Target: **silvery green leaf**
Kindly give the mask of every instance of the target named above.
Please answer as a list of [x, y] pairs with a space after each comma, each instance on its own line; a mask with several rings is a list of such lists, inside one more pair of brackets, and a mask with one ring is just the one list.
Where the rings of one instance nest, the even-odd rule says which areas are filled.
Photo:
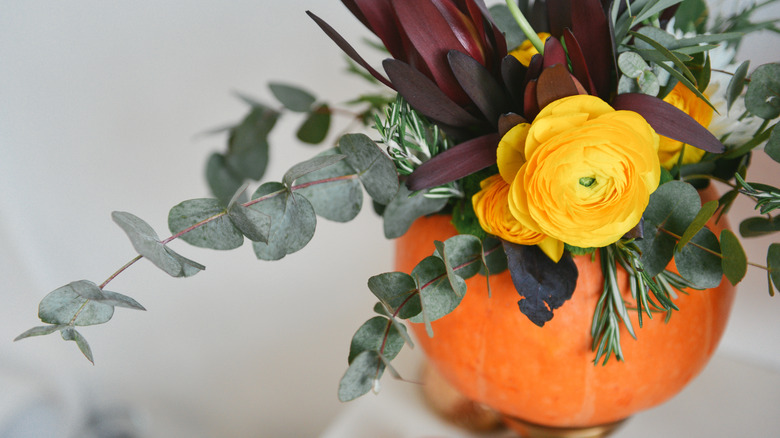
[[658, 95], [660, 91], [660, 84], [658, 79], [656, 75], [651, 71], [643, 71], [637, 79], [638, 86], [643, 94], [654, 96]]
[[231, 130], [228, 142], [228, 153], [226, 157], [227, 165], [242, 178], [257, 180], [261, 179], [264, 174], [268, 161], [268, 136], [279, 117], [279, 113], [263, 105], [256, 105], [239, 125]]
[[772, 243], [769, 247], [767, 253], [767, 258], [768, 276], [770, 295], [772, 290], [772, 283], [776, 288], [780, 289], [780, 243]]
[[58, 324], [56, 325], [36, 326], [24, 332], [16, 337], [13, 341], [16, 341], [30, 337], [37, 336], [41, 336], [50, 334], [68, 327], [68, 325], [64, 324]]
[[208, 198], [186, 200], [171, 208], [168, 217], [168, 225], [171, 232], [176, 234], [210, 218], [214, 219], [184, 234], [180, 238], [186, 242], [198, 247], [219, 250], [230, 250], [240, 247], [244, 242], [243, 234], [233, 224], [226, 214], [222, 203], [216, 199]]
[[751, 75], [745, 96], [745, 105], [747, 110], [758, 117], [769, 120], [780, 116], [780, 63], [771, 63], [759, 66]]
[[776, 124], [772, 129], [770, 136], [765, 145], [764, 150], [768, 156], [780, 164], [780, 128], [779, 130]]
[[722, 259], [722, 267], [724, 274], [731, 284], [735, 285], [743, 279], [747, 271], [748, 265], [746, 255], [739, 240], [732, 231], [725, 229], [721, 231], [720, 239]]
[[271, 226], [267, 243], [259, 242], [254, 242], [253, 246], [255, 253], [259, 259], [268, 260], [277, 260], [302, 248], [312, 239], [316, 226], [316, 216], [313, 208], [306, 198], [298, 194], [289, 192], [281, 183], [267, 183], [260, 186], [252, 197], [254, 200], [269, 195], [268, 199], [252, 204], [251, 208], [271, 218]]
[[690, 241], [706, 224], [718, 209], [720, 203], [716, 200], [705, 203], [701, 208], [694, 219], [682, 235], [676, 246], [677, 251], [686, 246]]
[[182, 267], [181, 263], [166, 252], [165, 247], [159, 240], [158, 236], [148, 224], [136, 216], [126, 212], [118, 212], [116, 211], [112, 213], [112, 218], [128, 236], [133, 246], [138, 253], [149, 260], [158, 267], [167, 273], [172, 276], [181, 276], [182, 271]]
[[176, 262], [180, 266], [180, 270], [176, 274], [171, 276], [178, 277], [189, 277], [194, 275], [205, 269], [206, 267], [194, 261], [182, 256], [166, 246], [164, 248], [166, 255]]
[[99, 301], [104, 304], [110, 305], [116, 307], [120, 307], [132, 309], [145, 311], [146, 310], [142, 305], [132, 298], [128, 296], [118, 293], [110, 291], [102, 290], [103, 297]]
[[318, 144], [324, 141], [327, 136], [330, 127], [331, 119], [331, 111], [327, 104], [322, 104], [312, 110], [299, 128], [295, 136], [304, 143], [313, 144]]
[[85, 298], [79, 295], [70, 284], [48, 293], [39, 304], [39, 317], [44, 323], [82, 326], [100, 324], [107, 322], [112, 318], [114, 311], [113, 306]]
[[[369, 320], [361, 326], [352, 338], [348, 362], [351, 363], [358, 355], [364, 351], [380, 351], [384, 343], [384, 356], [391, 360], [399, 353], [404, 344], [404, 338], [390, 319], [380, 316], [376, 316]], [[385, 336], [387, 336], [387, 340], [385, 342]]]
[[[458, 276], [467, 279], [479, 273], [482, 267], [482, 244], [479, 238], [475, 236], [466, 234], [461, 234], [449, 238], [444, 243], [444, 256], [445, 262], [453, 267]], [[441, 252], [437, 247], [437, 256], [442, 257]]]
[[339, 140], [339, 150], [347, 156], [345, 160], [356, 171], [368, 194], [377, 202], [381, 204], [387, 204], [395, 197], [399, 187], [398, 176], [393, 162], [370, 138], [363, 134], [346, 134]]
[[420, 313], [421, 309], [419, 296], [416, 285], [413, 278], [407, 274], [402, 272], [390, 272], [371, 277], [368, 281], [368, 286], [372, 293], [393, 312], [398, 312], [398, 317], [404, 319], [410, 318]]
[[88, 343], [84, 337], [77, 331], [70, 327], [61, 331], [61, 335], [64, 340], [69, 341], [74, 341], [77, 345], [80, 350], [89, 361], [94, 365], [94, 361], [92, 352], [90, 347]]
[[290, 189], [295, 181], [303, 176], [316, 171], [332, 165], [344, 159], [347, 156], [339, 154], [334, 154], [330, 155], [320, 155], [301, 163], [295, 165], [287, 171], [283, 177], [283, 184]]
[[439, 258], [434, 256], [429, 256], [421, 261], [414, 269], [411, 276], [416, 279], [418, 285], [421, 287], [420, 292], [422, 311], [423, 315], [419, 315], [409, 320], [413, 322], [432, 322], [448, 314], [457, 307], [463, 297], [454, 291], [447, 279], [445, 263]]
[[[298, 186], [295, 191], [306, 197], [312, 205], [317, 215], [336, 222], [347, 222], [355, 218], [361, 210], [363, 202], [363, 192], [359, 180], [355, 174], [355, 170], [343, 160], [321, 169], [304, 175], [298, 179]], [[320, 156], [337, 155], [338, 149], [331, 149], [320, 154]]]
[[629, 78], [636, 79], [644, 72], [650, 68], [641, 56], [635, 52], [628, 51], [621, 53], [618, 59], [618, 65], [622, 73]]
[[98, 286], [93, 282], [86, 280], [78, 280], [80, 281], [75, 281], [68, 284], [68, 288], [69, 287], [80, 296], [87, 299], [94, 300], [98, 301], [104, 298], [104, 294]]
[[727, 109], [730, 110], [733, 104], [741, 94], [744, 88], [749, 67], [750, 61], [748, 60], [739, 65], [729, 83], [727, 87], [726, 95], [727, 99]]
[[271, 222], [270, 217], [258, 211], [237, 203], [230, 206], [228, 210], [228, 217], [236, 228], [246, 237], [255, 242], [262, 242], [267, 243], [269, 232], [270, 234]]
[[[682, 0], [658, 0], [646, 2], [640, 11], [633, 10], [633, 14], [637, 14], [635, 22], [639, 23], [644, 21], [663, 11], [665, 9], [682, 2]], [[638, 6], [634, 4], [633, 8], [638, 8]]]
[[224, 156], [218, 153], [213, 153], [208, 159], [206, 167], [206, 179], [210, 189], [214, 196], [219, 199], [223, 205], [227, 205], [230, 198], [240, 188], [243, 183], [243, 178], [239, 175], [228, 165]]
[[399, 237], [405, 233], [416, 219], [425, 215], [434, 213], [442, 209], [449, 201], [445, 198], [430, 198], [426, 197], [421, 193], [411, 194], [405, 186], [401, 186], [398, 191], [397, 195], [387, 206], [383, 214], [384, 222], [384, 233], [387, 238], [390, 239]]
[[346, 402], [355, 399], [367, 393], [373, 388], [375, 380], [378, 380], [381, 376], [385, 367], [383, 362], [376, 351], [364, 351], [356, 356], [345, 373], [340, 382], [338, 392], [339, 401]]
[[270, 83], [269, 87], [274, 96], [281, 103], [288, 109], [295, 112], [305, 112], [309, 110], [314, 103], [316, 99], [311, 93], [296, 86], [279, 83]]
[[444, 242], [436, 241], [434, 243], [437, 250], [436, 256], [443, 260], [447, 276], [450, 286], [457, 295], [462, 296], [466, 294], [467, 287], [463, 278], [455, 274], [454, 268], [447, 257], [448, 252], [445, 248]]
[[[675, 264], [681, 276], [692, 283], [697, 289], [713, 288], [719, 285], [723, 276], [722, 263], [721, 258], [716, 254], [720, 254], [720, 245], [716, 236], [708, 228], [703, 228], [691, 239], [691, 243], [687, 245], [680, 251], [674, 255]], [[707, 251], [701, 247], [711, 250]]]
[[621, 75], [618, 84], [618, 93], [621, 94], [632, 93], [636, 93], [640, 92], [639, 86], [636, 80], [624, 75]]
[[671, 181], [660, 186], [650, 197], [649, 203], [643, 215], [643, 239], [636, 242], [642, 252], [642, 265], [650, 277], [654, 277], [664, 270], [673, 256], [677, 240], [661, 230], [663, 228], [679, 236], [682, 235], [696, 216], [701, 206], [701, 200], [695, 188], [689, 184], [681, 181]]

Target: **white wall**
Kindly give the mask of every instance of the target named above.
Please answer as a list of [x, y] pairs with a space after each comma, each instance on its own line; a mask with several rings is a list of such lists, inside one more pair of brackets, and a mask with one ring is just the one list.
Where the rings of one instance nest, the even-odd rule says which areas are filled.
[[[133, 296], [150, 310], [146, 312], [119, 311], [108, 325], [82, 330], [95, 351], [96, 366], [91, 366], [72, 345], [52, 336], [11, 343], [17, 334], [37, 324], [36, 305], [46, 293], [70, 281], [85, 278], [99, 283], [135, 255], [123, 233], [108, 217], [112, 210], [126, 210], [144, 218], [165, 236], [167, 210], [180, 201], [209, 195], [202, 176], [206, 156], [224, 146], [224, 136], [201, 137], [203, 131], [240, 120], [247, 108], [230, 94], [239, 91], [272, 102], [266, 83], [273, 79], [302, 84], [331, 102], [342, 102], [367, 88], [361, 80], [343, 76], [342, 54], [303, 12], [311, 9], [356, 43], [366, 32], [338, 1], [318, 0], [254, 1], [138, 1], [128, 2], [33, 0], [0, 4], [0, 353], [0, 434], [12, 415], [42, 396], [57, 401], [47, 417], [59, 424], [60, 436], [66, 436], [90, 406], [88, 396], [107, 403], [131, 406], [153, 436], [313, 436], [342, 408], [336, 398], [337, 383], [345, 369], [350, 336], [371, 314], [372, 298], [364, 283], [369, 276], [391, 269], [392, 245], [382, 237], [381, 224], [368, 206], [353, 224], [341, 225], [321, 221], [314, 239], [305, 250], [273, 264], [257, 261], [248, 246], [224, 254], [175, 243], [174, 249], [206, 265], [208, 270], [189, 280], [172, 279], [143, 261], [112, 283], [110, 289]], [[765, 275], [752, 269], [750, 282], [742, 287], [721, 351], [780, 368], [780, 345], [770, 333], [777, 333], [780, 297], [770, 299], [764, 290]], [[319, 151], [290, 140], [300, 118], [291, 115], [276, 129], [267, 179], [278, 180], [287, 168]], [[776, 38], [755, 52], [767, 61], [777, 57]], [[760, 262], [766, 241], [752, 252]], [[770, 165], [763, 177], [778, 180]], [[56, 417], [63, 405], [68, 418]]]

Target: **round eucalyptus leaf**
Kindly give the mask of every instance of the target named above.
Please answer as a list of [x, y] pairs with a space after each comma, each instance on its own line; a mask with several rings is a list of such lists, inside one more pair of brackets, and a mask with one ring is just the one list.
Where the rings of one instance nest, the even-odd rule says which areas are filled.
[[720, 237], [720, 241], [722, 252], [722, 266], [724, 274], [732, 285], [735, 285], [743, 279], [747, 271], [747, 258], [743, 248], [737, 237], [729, 230], [722, 230]]
[[421, 193], [411, 194], [405, 186], [401, 186], [398, 191], [397, 196], [386, 206], [383, 216], [384, 222], [383, 224], [385, 236], [390, 239], [399, 237], [405, 233], [416, 219], [422, 216], [437, 212], [443, 208], [447, 202], [447, 198], [430, 198], [426, 197]]
[[[317, 215], [329, 220], [340, 222], [347, 222], [355, 218], [362, 208], [363, 200], [363, 194], [360, 182], [351, 166], [343, 160], [329, 166], [304, 175], [297, 179], [298, 187], [295, 191], [305, 197], [312, 205]], [[331, 156], [339, 154], [337, 149], [332, 149], [322, 153], [318, 156]], [[354, 177], [343, 178], [352, 175]]]
[[765, 217], [752, 217], [741, 221], [739, 228], [739, 232], [742, 237], [758, 237], [774, 233], [780, 231], [780, 220], [773, 220], [771, 221]]
[[691, 282], [696, 288], [700, 289], [713, 288], [718, 286], [722, 280], [723, 274], [721, 258], [717, 255], [721, 253], [720, 245], [716, 236], [708, 228], [703, 228], [692, 238], [690, 243], [674, 255], [675, 263], [680, 275]]
[[751, 61], [744, 61], [736, 70], [727, 87], [726, 95], [727, 97], [727, 108], [729, 111], [733, 104], [740, 96], [744, 88], [749, 67]]
[[[477, 274], [482, 269], [482, 243], [476, 236], [461, 234], [447, 239], [444, 243], [444, 258], [447, 264], [451, 265], [458, 276], [467, 279]], [[437, 255], [442, 257], [441, 252], [437, 250]]]
[[377, 351], [364, 351], [356, 356], [345, 373], [340, 382], [338, 392], [339, 401], [346, 402], [355, 399], [369, 392], [374, 386], [375, 380], [379, 379], [383, 373], [385, 368], [384, 364]]
[[36, 326], [24, 332], [16, 337], [13, 341], [16, 341], [30, 337], [47, 335], [63, 329], [69, 327], [64, 324], [58, 324], [56, 325]]
[[101, 303], [113, 306], [145, 311], [146, 309], [139, 303], [134, 299], [128, 296], [118, 293], [110, 291], [102, 290], [103, 298], [99, 300]]
[[642, 93], [647, 95], [656, 96], [660, 91], [660, 83], [657, 76], [651, 71], [644, 71], [638, 76], [637, 81], [638, 85]]
[[780, 129], [775, 125], [765, 146], [764, 150], [768, 156], [780, 164]]
[[446, 275], [446, 269], [444, 263], [440, 258], [433, 256], [429, 256], [421, 261], [413, 270], [412, 276], [420, 288], [420, 293], [422, 310], [421, 314], [409, 320], [413, 322], [424, 322], [427, 324], [440, 318], [448, 314], [454, 310], [462, 299], [462, 295], [460, 295], [451, 287]]
[[[767, 254], [767, 266], [769, 269], [769, 278], [776, 288], [780, 290], [780, 243], [774, 243], [769, 246]], [[770, 289], [771, 291], [771, 284]]]
[[296, 133], [298, 139], [305, 143], [312, 144], [318, 144], [324, 141], [327, 136], [331, 122], [331, 112], [327, 104], [322, 104], [310, 112]]
[[39, 317], [42, 322], [53, 324], [70, 324], [78, 326], [95, 325], [107, 322], [112, 318], [114, 311], [114, 307], [110, 305], [95, 301], [90, 300], [79, 295], [70, 285], [66, 285], [51, 292], [45, 296], [39, 305]]
[[701, 206], [701, 200], [696, 190], [690, 184], [680, 181], [671, 181], [660, 186], [650, 197], [649, 203], [643, 215], [643, 239], [636, 242], [642, 251], [641, 261], [646, 272], [653, 277], [664, 270], [673, 257], [677, 240], [662, 230], [666, 230], [676, 235], [681, 236], [696, 216]]
[[253, 242], [253, 249], [258, 258], [264, 260], [278, 260], [303, 248], [313, 237], [316, 226], [316, 217], [313, 207], [306, 198], [295, 193], [291, 193], [280, 183], [267, 183], [260, 186], [253, 196], [253, 199], [269, 196], [268, 198], [254, 204], [250, 207], [271, 218], [271, 226], [267, 243], [259, 242]]
[[314, 103], [316, 99], [311, 93], [299, 87], [287, 84], [273, 82], [269, 84], [269, 87], [274, 96], [286, 108], [295, 112], [305, 112], [309, 110]]
[[[384, 344], [384, 350], [382, 353], [388, 360], [392, 360], [400, 351], [404, 344], [404, 337], [399, 333], [397, 328], [390, 319], [380, 316], [376, 316], [369, 320], [361, 326], [352, 338], [348, 362], [351, 363], [358, 355], [364, 351], [379, 351]], [[385, 342], [385, 334], [387, 334], [387, 339]]]
[[408, 319], [420, 313], [421, 307], [417, 286], [413, 278], [408, 274], [401, 272], [390, 272], [371, 277], [368, 281], [368, 286], [372, 293], [393, 312], [398, 312], [398, 317], [402, 319]]
[[759, 66], [751, 75], [747, 90], [745, 97], [745, 103], [746, 109], [758, 117], [769, 120], [780, 116], [780, 63], [772, 63]]
[[367, 192], [375, 201], [381, 204], [387, 204], [395, 197], [399, 187], [398, 176], [393, 161], [367, 136], [363, 134], [346, 134], [339, 141], [339, 150], [347, 156], [346, 161], [357, 173]]
[[224, 156], [218, 153], [213, 153], [208, 159], [206, 167], [206, 179], [210, 189], [213, 194], [223, 205], [227, 205], [232, 196], [237, 192], [243, 183], [243, 178], [234, 170], [229, 166]]
[[198, 247], [219, 250], [230, 250], [240, 247], [244, 242], [243, 234], [235, 227], [230, 219], [225, 213], [225, 208], [219, 200], [210, 198], [187, 200], [171, 208], [168, 217], [168, 225], [171, 232], [176, 234], [210, 218], [216, 218], [184, 234], [180, 238], [190, 244]]
[[639, 78], [644, 72], [650, 69], [648, 65], [640, 55], [634, 52], [627, 51], [620, 54], [618, 58], [618, 66], [623, 74], [627, 77], [633, 79]]

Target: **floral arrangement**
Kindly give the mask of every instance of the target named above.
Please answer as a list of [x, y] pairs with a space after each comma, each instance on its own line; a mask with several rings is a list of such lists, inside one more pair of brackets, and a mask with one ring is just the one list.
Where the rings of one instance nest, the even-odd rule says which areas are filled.
[[[749, 72], [749, 63], [733, 64], [733, 55], [745, 33], [763, 28], [778, 31], [773, 22], [754, 23], [750, 16], [771, 0], [710, 21], [702, 0], [569, 1], [565, 0], [509, 1], [489, 8], [480, 0], [342, 0], [349, 10], [379, 38], [390, 57], [383, 62], [384, 75], [363, 59], [350, 43], [316, 14], [308, 14], [350, 59], [350, 70], [378, 84], [382, 91], [355, 99], [359, 120], [375, 130], [376, 139], [357, 132], [341, 136], [337, 146], [291, 168], [279, 182], [264, 182], [248, 197], [245, 182], [261, 180], [268, 160], [268, 135], [281, 114], [268, 105], [245, 98], [252, 110], [240, 124], [230, 128], [227, 150], [209, 157], [206, 173], [214, 198], [186, 200], [169, 210], [170, 237], [162, 239], [145, 221], [128, 212], [113, 212], [112, 219], [125, 231], [138, 255], [100, 284], [85, 279], [72, 282], [46, 295], [38, 307], [42, 325], [20, 334], [18, 339], [58, 332], [92, 361], [92, 349], [76, 327], [109, 322], [116, 307], [144, 310], [134, 298], [105, 289], [114, 278], [144, 257], [171, 276], [188, 278], [205, 268], [166, 246], [178, 238], [196, 246], [221, 250], [236, 249], [248, 238], [258, 259], [275, 261], [304, 248], [315, 232], [317, 217], [347, 223], [362, 209], [364, 189], [383, 218], [387, 238], [401, 237], [416, 219], [429, 214], [447, 213], [460, 234], [443, 242], [431, 242], [431, 255], [409, 272], [389, 272], [369, 278], [368, 287], [378, 299], [374, 316], [352, 338], [348, 368], [339, 386], [339, 398], [349, 401], [374, 389], [404, 344], [413, 345], [402, 320], [425, 324], [432, 336], [432, 322], [455, 310], [466, 291], [466, 278], [509, 270], [518, 293], [518, 312], [542, 327], [572, 295], [579, 275], [572, 256], [586, 255], [599, 260], [606, 282], [591, 327], [595, 363], [622, 360], [620, 326], [637, 337], [616, 280], [620, 269], [627, 273], [639, 323], [660, 313], [673, 318], [677, 293], [717, 286], [721, 281], [740, 282], [750, 264], [767, 272], [770, 295], [780, 284], [780, 243], [770, 244], [765, 265], [748, 261], [736, 235], [727, 230], [716, 236], [704, 224], [725, 214], [740, 194], [754, 199], [759, 215], [739, 224], [743, 238], [778, 232], [780, 224], [771, 213], [780, 206], [780, 188], [747, 182], [752, 150], [762, 146], [771, 159], [780, 162], [780, 136], [774, 130], [780, 111], [780, 63], [765, 64]], [[288, 111], [306, 114], [297, 138], [310, 143], [322, 143], [336, 110], [299, 87], [271, 83], [271, 91]], [[696, 191], [715, 181], [731, 188], [718, 200], [702, 204]], [[665, 269], [673, 259], [678, 272]]]

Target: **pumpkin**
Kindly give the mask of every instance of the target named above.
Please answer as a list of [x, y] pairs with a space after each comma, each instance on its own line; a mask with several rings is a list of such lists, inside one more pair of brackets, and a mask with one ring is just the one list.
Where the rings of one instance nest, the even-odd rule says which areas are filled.
[[[467, 281], [468, 291], [459, 306], [450, 314], [432, 323], [434, 336], [429, 338], [423, 324], [412, 324], [412, 330], [430, 362], [447, 381], [468, 398], [491, 407], [506, 417], [552, 427], [581, 428], [616, 422], [661, 403], [675, 395], [701, 371], [715, 350], [726, 325], [736, 290], [723, 278], [719, 287], [707, 290], [691, 290], [675, 299], [678, 309], [667, 324], [663, 314], [643, 318], [643, 327], [639, 328], [635, 310], [630, 311], [638, 340], [634, 340], [623, 327], [620, 333], [625, 362], [611, 358], [606, 365], [593, 365], [595, 354], [591, 348], [591, 324], [595, 308], [602, 291], [603, 278], [599, 257], [575, 256], [579, 277], [572, 298], [555, 311], [554, 318], [542, 327], [535, 326], [517, 309], [519, 297], [507, 271], [490, 277], [492, 296], [488, 297], [485, 277], [475, 276]], [[433, 252], [433, 240], [443, 241], [457, 233], [447, 215], [435, 215], [418, 219], [396, 243], [396, 269], [409, 273], [418, 262]], [[620, 269], [618, 279], [628, 306], [632, 304], [627, 275]], [[715, 199], [716, 192], [711, 188], [703, 194], [703, 198]], [[718, 225], [709, 224], [717, 235], [725, 223], [725, 219]]]

